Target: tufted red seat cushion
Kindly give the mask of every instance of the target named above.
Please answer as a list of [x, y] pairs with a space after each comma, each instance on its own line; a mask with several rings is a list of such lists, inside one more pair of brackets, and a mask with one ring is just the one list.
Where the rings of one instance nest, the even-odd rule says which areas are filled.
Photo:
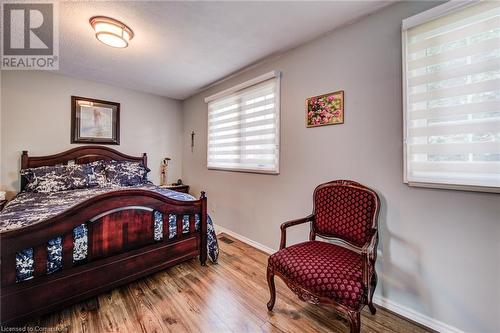
[[309, 241], [285, 248], [270, 256], [269, 260], [269, 264], [275, 272], [279, 273], [296, 285], [300, 286], [310, 292], [317, 295], [330, 298], [343, 305], [354, 310], [358, 310], [363, 303], [365, 295], [362, 285], [362, 258], [360, 254], [342, 247], [329, 243], [317, 241]]

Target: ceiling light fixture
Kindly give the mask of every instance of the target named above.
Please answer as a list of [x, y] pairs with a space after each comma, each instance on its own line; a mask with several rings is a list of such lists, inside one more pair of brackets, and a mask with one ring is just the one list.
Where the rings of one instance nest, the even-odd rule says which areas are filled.
[[89, 21], [96, 34], [95, 35], [98, 40], [103, 43], [109, 46], [117, 48], [123, 48], [127, 47], [129, 42], [134, 36], [133, 31], [127, 26], [123, 23], [117, 20], [108, 17], [100, 16], [95, 16], [97, 17], [92, 17]]

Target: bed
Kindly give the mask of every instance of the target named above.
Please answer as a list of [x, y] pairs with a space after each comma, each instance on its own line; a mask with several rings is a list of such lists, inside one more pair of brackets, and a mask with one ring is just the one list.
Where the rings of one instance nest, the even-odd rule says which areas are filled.
[[[78, 187], [59, 191], [29, 191], [29, 177], [21, 177], [21, 191], [4, 209], [0, 214], [1, 278], [1, 325], [15, 325], [33, 317], [57, 310], [189, 259], [199, 257], [201, 265], [205, 265], [208, 257], [215, 262], [218, 252], [214, 229], [207, 211], [207, 199], [204, 191], [198, 200], [190, 195], [160, 188], [145, 180], [125, 186], [108, 182], [101, 186]], [[24, 150], [21, 159], [21, 171], [48, 168], [70, 168], [70, 164], [79, 170], [90, 165], [104, 164], [113, 171], [115, 166], [126, 165], [137, 165], [147, 170], [147, 158], [146, 153], [139, 157], [129, 156], [108, 147], [82, 146], [55, 155], [32, 157]]]

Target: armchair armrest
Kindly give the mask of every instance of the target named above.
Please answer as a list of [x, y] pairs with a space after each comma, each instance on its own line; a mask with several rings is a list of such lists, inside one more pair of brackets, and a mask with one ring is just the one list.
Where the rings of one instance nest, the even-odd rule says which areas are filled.
[[370, 242], [364, 245], [362, 249], [361, 248], [361, 253], [369, 260], [374, 262], [376, 258], [376, 252], [375, 252], [378, 240], [378, 231], [375, 231], [371, 238]]
[[286, 228], [297, 225], [312, 221], [314, 220], [314, 214], [312, 214], [308, 216], [307, 217], [293, 220], [282, 223], [280, 227], [281, 231], [281, 235], [280, 250], [286, 247]]
[[361, 250], [361, 254], [363, 258], [363, 279], [366, 287], [370, 288], [370, 279], [371, 279], [369, 266], [375, 266], [376, 256], [376, 250], [378, 242], [378, 231], [374, 231], [376, 232], [372, 235], [371, 241], [365, 244]]

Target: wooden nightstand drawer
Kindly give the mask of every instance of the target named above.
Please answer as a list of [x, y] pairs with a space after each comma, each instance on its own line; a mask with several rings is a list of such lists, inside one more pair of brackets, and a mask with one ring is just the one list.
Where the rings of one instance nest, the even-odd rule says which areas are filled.
[[160, 186], [160, 187], [168, 189], [179, 192], [185, 193], [189, 193], [189, 185], [188, 185], [182, 184], [184, 185], [166, 185]]

